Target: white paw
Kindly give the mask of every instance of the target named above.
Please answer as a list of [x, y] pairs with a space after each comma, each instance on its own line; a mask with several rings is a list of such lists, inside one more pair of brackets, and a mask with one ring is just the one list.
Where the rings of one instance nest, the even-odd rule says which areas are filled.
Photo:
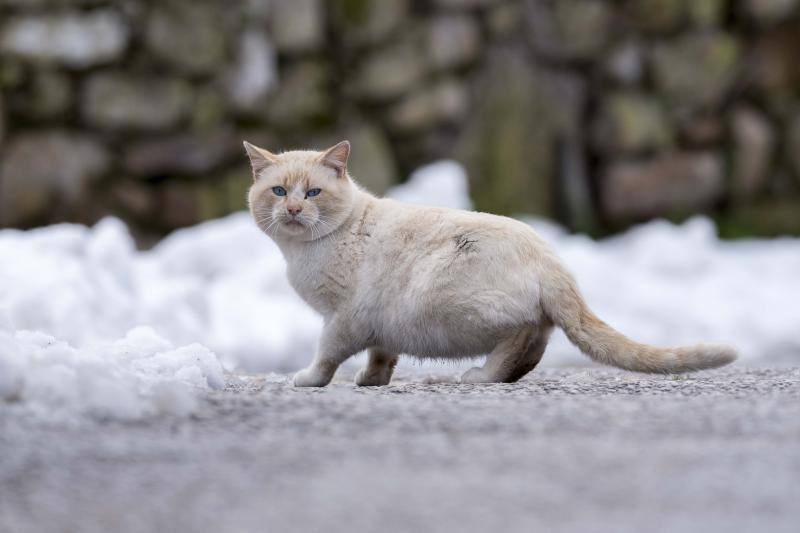
[[473, 367], [465, 372], [460, 379], [460, 383], [467, 384], [484, 383], [488, 383], [493, 381], [488, 377], [483, 369], [477, 367]]
[[388, 367], [380, 370], [367, 373], [367, 367], [360, 369], [356, 375], [354, 381], [357, 386], [381, 386], [388, 385], [391, 379], [392, 369]]
[[296, 387], [322, 387], [327, 385], [331, 381], [323, 376], [313, 368], [305, 368], [296, 373], [293, 378], [293, 385]]

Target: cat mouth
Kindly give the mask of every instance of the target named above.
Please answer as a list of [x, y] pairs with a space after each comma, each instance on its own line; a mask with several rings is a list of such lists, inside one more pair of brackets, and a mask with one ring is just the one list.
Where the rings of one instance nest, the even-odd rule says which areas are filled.
[[284, 226], [294, 228], [304, 228], [305, 226], [303, 223], [298, 220], [294, 219], [291, 219], [284, 222]]

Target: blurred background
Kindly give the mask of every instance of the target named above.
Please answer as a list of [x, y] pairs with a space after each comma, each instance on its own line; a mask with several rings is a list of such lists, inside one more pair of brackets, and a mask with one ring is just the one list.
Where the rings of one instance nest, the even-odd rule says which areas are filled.
[[551, 217], [573, 230], [601, 236], [655, 216], [679, 220], [700, 211], [714, 217], [723, 236], [800, 234], [800, 0], [165, 0], [1, 0], [0, 9], [0, 226], [30, 227], [64, 220], [91, 223], [108, 214], [121, 216], [145, 246], [171, 230], [242, 209], [250, 175], [240, 141], [245, 139], [273, 150], [327, 146], [345, 137], [353, 143], [351, 174], [378, 195], [424, 163], [450, 157], [466, 165], [474, 205], [480, 210]]

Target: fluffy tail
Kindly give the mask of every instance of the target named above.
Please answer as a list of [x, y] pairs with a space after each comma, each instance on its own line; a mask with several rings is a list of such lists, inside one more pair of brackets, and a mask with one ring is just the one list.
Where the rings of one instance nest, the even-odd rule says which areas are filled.
[[628, 370], [652, 373], [682, 373], [723, 366], [735, 360], [738, 356], [732, 347], [715, 344], [700, 344], [686, 347], [660, 348], [632, 341], [602, 321], [587, 307], [570, 275], [563, 273], [555, 277], [550, 287], [542, 287], [542, 302], [545, 312], [550, 318], [583, 353], [598, 362]]

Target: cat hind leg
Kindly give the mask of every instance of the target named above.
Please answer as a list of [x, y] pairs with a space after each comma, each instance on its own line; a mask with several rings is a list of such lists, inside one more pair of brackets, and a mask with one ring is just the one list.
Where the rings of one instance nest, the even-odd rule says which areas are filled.
[[369, 348], [367, 365], [358, 372], [355, 378], [355, 384], [359, 386], [379, 386], [388, 385], [391, 379], [396, 364], [398, 359], [397, 355], [388, 352], [378, 347]]
[[551, 324], [528, 327], [522, 329], [500, 342], [489, 355], [483, 367], [473, 367], [461, 376], [461, 383], [512, 383], [518, 381], [537, 366], [543, 356], [552, 328]]

